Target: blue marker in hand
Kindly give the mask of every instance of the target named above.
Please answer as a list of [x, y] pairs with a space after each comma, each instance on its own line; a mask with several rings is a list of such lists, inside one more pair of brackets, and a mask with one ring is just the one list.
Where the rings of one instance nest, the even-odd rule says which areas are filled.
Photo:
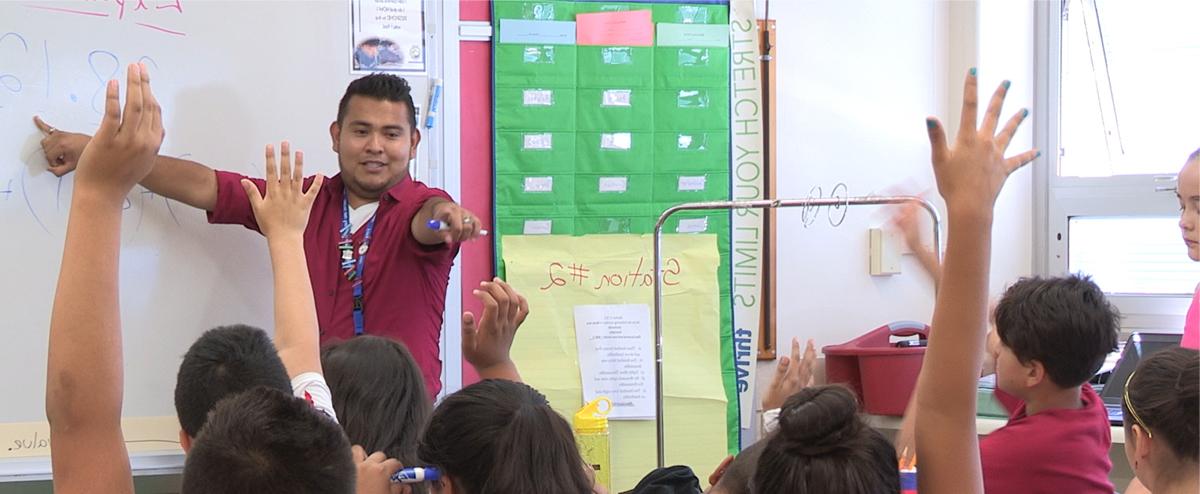
[[433, 482], [440, 480], [440, 473], [436, 468], [430, 467], [413, 467], [411, 468], [403, 468], [392, 475], [390, 479], [392, 483], [410, 483]]
[[[449, 229], [449, 225], [444, 222], [440, 220], [435, 219], [431, 219], [426, 223], [427, 227], [433, 230], [438, 231], [445, 231]], [[488, 230], [484, 229], [479, 230], [479, 235], [484, 236], [488, 235]]]

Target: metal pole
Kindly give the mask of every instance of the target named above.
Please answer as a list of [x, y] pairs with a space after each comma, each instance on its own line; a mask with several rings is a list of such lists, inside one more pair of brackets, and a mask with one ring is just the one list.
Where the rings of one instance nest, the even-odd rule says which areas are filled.
[[655, 350], [656, 414], [657, 452], [657, 464], [659, 468], [665, 467], [664, 404], [663, 377], [662, 292], [662, 271], [661, 240], [662, 228], [668, 218], [679, 211], [692, 210], [770, 209], [794, 207], [885, 205], [911, 203], [919, 205], [928, 212], [932, 220], [933, 242], [935, 256], [941, 256], [940, 242], [941, 220], [938, 212], [932, 203], [920, 197], [914, 196], [884, 196], [882, 197], [864, 197], [808, 199], [787, 199], [740, 201], [719, 201], [688, 203], [673, 206], [662, 213], [655, 226], [653, 242], [654, 266], [654, 328]]

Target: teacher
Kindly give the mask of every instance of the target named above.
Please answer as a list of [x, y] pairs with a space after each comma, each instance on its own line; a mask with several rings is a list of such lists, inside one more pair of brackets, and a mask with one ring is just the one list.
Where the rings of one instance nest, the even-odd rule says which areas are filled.
[[[479, 237], [482, 227], [474, 215], [454, 202], [446, 192], [427, 186], [411, 178], [407, 167], [420, 142], [410, 86], [402, 77], [374, 73], [351, 82], [339, 104], [337, 118], [329, 127], [333, 149], [338, 157], [340, 173], [326, 180], [316, 198], [305, 233], [305, 250], [316, 303], [321, 341], [348, 339], [365, 333], [401, 341], [409, 348], [421, 370], [431, 398], [441, 390], [439, 342], [449, 273], [460, 242]], [[241, 181], [245, 175], [212, 169], [194, 161], [158, 156], [152, 170], [140, 184], [156, 194], [207, 211], [210, 224], [237, 224], [260, 231]], [[58, 130], [36, 117], [34, 121], [45, 135], [42, 145], [52, 173], [60, 177], [72, 171], [91, 136]], [[437, 230], [428, 226], [431, 220], [441, 221], [446, 227]], [[263, 192], [264, 180], [248, 179]], [[291, 153], [286, 142], [281, 153]]]

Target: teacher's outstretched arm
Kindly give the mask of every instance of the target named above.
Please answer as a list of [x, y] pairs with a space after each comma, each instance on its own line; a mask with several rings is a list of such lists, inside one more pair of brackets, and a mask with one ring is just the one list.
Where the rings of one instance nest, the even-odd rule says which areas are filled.
[[[156, 158], [151, 172], [138, 183], [155, 193], [173, 200], [210, 212], [215, 208], [217, 200], [217, 182], [214, 170], [197, 162], [160, 155]], [[63, 176], [75, 170], [82, 152], [92, 137], [81, 133], [68, 132], [54, 127], [35, 115], [34, 123], [44, 135], [41, 144], [49, 166], [48, 170], [56, 176]]]

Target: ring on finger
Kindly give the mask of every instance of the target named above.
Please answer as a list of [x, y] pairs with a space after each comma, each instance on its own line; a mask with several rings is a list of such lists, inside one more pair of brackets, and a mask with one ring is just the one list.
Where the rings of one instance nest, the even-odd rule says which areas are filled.
[[49, 135], [53, 135], [57, 130], [57, 129], [51, 126], [48, 130], [47, 133]]
[[473, 219], [470, 217], [466, 217], [462, 220], [464, 224], [468, 224], [473, 223]]

